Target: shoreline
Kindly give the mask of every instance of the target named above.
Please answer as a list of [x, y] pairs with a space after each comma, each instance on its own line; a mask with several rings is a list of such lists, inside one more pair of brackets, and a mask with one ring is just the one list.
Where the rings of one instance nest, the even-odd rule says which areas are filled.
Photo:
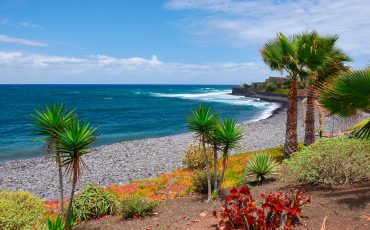
[[[262, 98], [254, 97], [252, 98], [257, 98], [267, 102], [273, 102], [278, 104], [278, 107], [274, 109], [269, 113], [271, 113], [268, 117], [264, 118], [258, 119], [249, 120], [240, 122], [240, 124], [247, 124], [255, 122], [257, 122], [268, 119], [272, 117], [280, 112], [286, 108], [287, 103], [286, 103], [279, 101], [275, 101], [271, 100], [269, 101]], [[138, 141], [150, 139], [156, 139], [160, 138], [176, 136], [181, 135], [191, 134], [191, 132], [180, 132], [182, 133], [166, 135], [157, 137], [151, 137], [138, 139], [130, 140], [125, 140], [117, 142], [106, 144], [102, 144], [91, 149], [92, 151], [90, 152], [94, 153], [99, 149], [105, 146], [107, 146], [119, 144], [123, 144], [127, 142]], [[10, 160], [0, 161], [0, 167], [4, 164], [10, 164], [17, 163], [25, 161], [39, 160], [46, 159], [50, 159], [50, 157], [44, 156], [35, 156], [35, 157], [19, 159], [14, 159]], [[232, 93], [229, 95], [238, 95], [236, 94], [232, 94]]]
[[[122, 142], [98, 147], [93, 149], [92, 153], [84, 156], [84, 160], [89, 169], [84, 169], [76, 190], [78, 191], [89, 183], [94, 183], [102, 186], [114, 184], [125, 184], [132, 180], [149, 178], [161, 175], [182, 167], [181, 159], [185, 152], [188, 145], [198, 143], [191, 132], [163, 137]], [[49, 159], [42, 157], [32, 159], [11, 161], [0, 163], [0, 190], [19, 190], [28, 191], [44, 199], [53, 199], [58, 198], [58, 179], [56, 171], [55, 162]], [[244, 130], [245, 135], [238, 145], [243, 147], [233, 154], [241, 152], [249, 152], [284, 145], [285, 136], [286, 108], [280, 108], [275, 114], [265, 119], [253, 122], [241, 124]], [[355, 123], [359, 119], [344, 120], [337, 117], [326, 117], [324, 121], [324, 126], [325, 130], [332, 130], [336, 132]], [[304, 129], [301, 124], [300, 108], [298, 111], [298, 140], [302, 142], [304, 134]], [[68, 174], [65, 178], [65, 192], [67, 197], [71, 185]]]

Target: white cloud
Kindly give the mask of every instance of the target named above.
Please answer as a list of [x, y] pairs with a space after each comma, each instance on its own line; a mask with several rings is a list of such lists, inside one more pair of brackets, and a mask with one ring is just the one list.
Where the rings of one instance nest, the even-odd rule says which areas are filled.
[[5, 35], [0, 35], [0, 42], [3, 42], [17, 44], [28, 46], [47, 46], [47, 44], [43, 42], [32, 40], [20, 38], [13, 37]]
[[0, 25], [9, 25], [15, 27], [31, 28], [36, 29], [43, 29], [45, 28], [41, 26], [33, 23], [27, 22], [15, 22], [7, 18], [0, 18]]
[[27, 22], [22, 22], [18, 24], [20, 25], [19, 26], [28, 28], [43, 29], [45, 28], [39, 25]]
[[208, 40], [222, 42], [232, 46], [244, 47], [251, 46], [260, 46], [268, 39], [274, 38], [277, 32], [282, 32], [288, 34], [298, 33], [310, 30], [316, 30], [324, 34], [336, 34], [340, 35], [340, 39], [337, 44], [352, 55], [363, 54], [370, 54], [370, 1], [366, 0], [318, 0], [314, 1], [308, 0], [289, 0], [285, 1], [263, 0], [240, 1], [234, 0], [169, 0], [166, 5], [167, 8], [177, 10], [195, 10], [201, 12], [201, 14], [185, 19], [182, 25], [187, 31], [198, 35], [205, 36]]
[[[45, 82], [50, 82], [53, 76], [59, 76], [54, 81], [60, 80], [63, 75], [63, 82], [71, 82], [76, 78], [82, 78], [88, 76], [94, 76], [90, 81], [83, 81], [84, 83], [99, 82], [112, 83], [116, 82], [127, 83], [209, 83], [241, 83], [239, 79], [244, 79], [249, 82], [259, 79], [269, 73], [268, 68], [262, 63], [253, 62], [239, 63], [227, 62], [198, 64], [160, 61], [156, 55], [153, 55], [151, 59], [147, 59], [139, 57], [123, 58], [119, 58], [103, 55], [92, 55], [81, 57], [73, 57], [31, 54], [20, 52], [0, 52], [0, 70], [7, 79], [0, 79], [0, 83], [9, 82], [11, 77], [17, 78], [17, 82], [27, 82], [35, 76], [43, 78]], [[100, 79], [95, 76], [100, 77], [108, 78], [110, 80]]]

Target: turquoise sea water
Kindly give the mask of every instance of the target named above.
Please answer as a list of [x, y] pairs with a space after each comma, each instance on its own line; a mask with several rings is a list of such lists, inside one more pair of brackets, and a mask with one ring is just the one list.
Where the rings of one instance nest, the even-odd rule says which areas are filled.
[[205, 103], [210, 105], [214, 111], [219, 113], [221, 117], [231, 116], [239, 122], [260, 120], [268, 117], [273, 110], [277, 108], [277, 104], [265, 102], [254, 99], [230, 95], [232, 86], [178, 85], [0, 85], [0, 161], [28, 158], [42, 156], [42, 144], [32, 141], [37, 138], [32, 132], [30, 115], [34, 110], [52, 102], [64, 102], [67, 108], [75, 108], [81, 119], [91, 121], [93, 126], [98, 126], [99, 137], [95, 146], [129, 140], [140, 139], [152, 137], [158, 137], [186, 132], [185, 116], [200, 103]]

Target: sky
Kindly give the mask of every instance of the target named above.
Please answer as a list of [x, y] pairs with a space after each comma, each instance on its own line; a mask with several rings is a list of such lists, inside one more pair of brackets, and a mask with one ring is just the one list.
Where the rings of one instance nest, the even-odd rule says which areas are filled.
[[259, 51], [265, 42], [275, 37], [279, 31], [287, 35], [315, 30], [322, 34], [339, 35], [338, 46], [346, 52], [354, 60], [348, 64], [359, 70], [370, 64], [370, 0], [364, 0], [249, 0], [124, 0], [86, 1], [66, 0], [60, 1], [38, 0], [0, 0], [0, 84], [52, 84], [225, 84], [238, 84], [262, 81], [269, 76], [281, 76], [279, 72], [271, 71], [263, 62]]

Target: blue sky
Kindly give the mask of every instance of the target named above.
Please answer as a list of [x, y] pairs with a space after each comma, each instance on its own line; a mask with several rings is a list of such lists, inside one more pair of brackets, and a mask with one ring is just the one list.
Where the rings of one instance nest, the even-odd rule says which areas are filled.
[[370, 59], [370, 0], [346, 0], [286, 1], [258, 0], [247, 1], [219, 0], [138, 0], [74, 1], [70, 0], [58, 1], [36, 0], [1, 0], [0, 5], [0, 83], [95, 83], [200, 84], [238, 84], [243, 82], [260, 81], [271, 75], [278, 76], [279, 73], [270, 71], [262, 62], [259, 51], [264, 42], [273, 37], [280, 31], [289, 34], [310, 30], [317, 30], [323, 34], [340, 34], [338, 45], [355, 60], [349, 64], [357, 68], [362, 68], [368, 64]]

